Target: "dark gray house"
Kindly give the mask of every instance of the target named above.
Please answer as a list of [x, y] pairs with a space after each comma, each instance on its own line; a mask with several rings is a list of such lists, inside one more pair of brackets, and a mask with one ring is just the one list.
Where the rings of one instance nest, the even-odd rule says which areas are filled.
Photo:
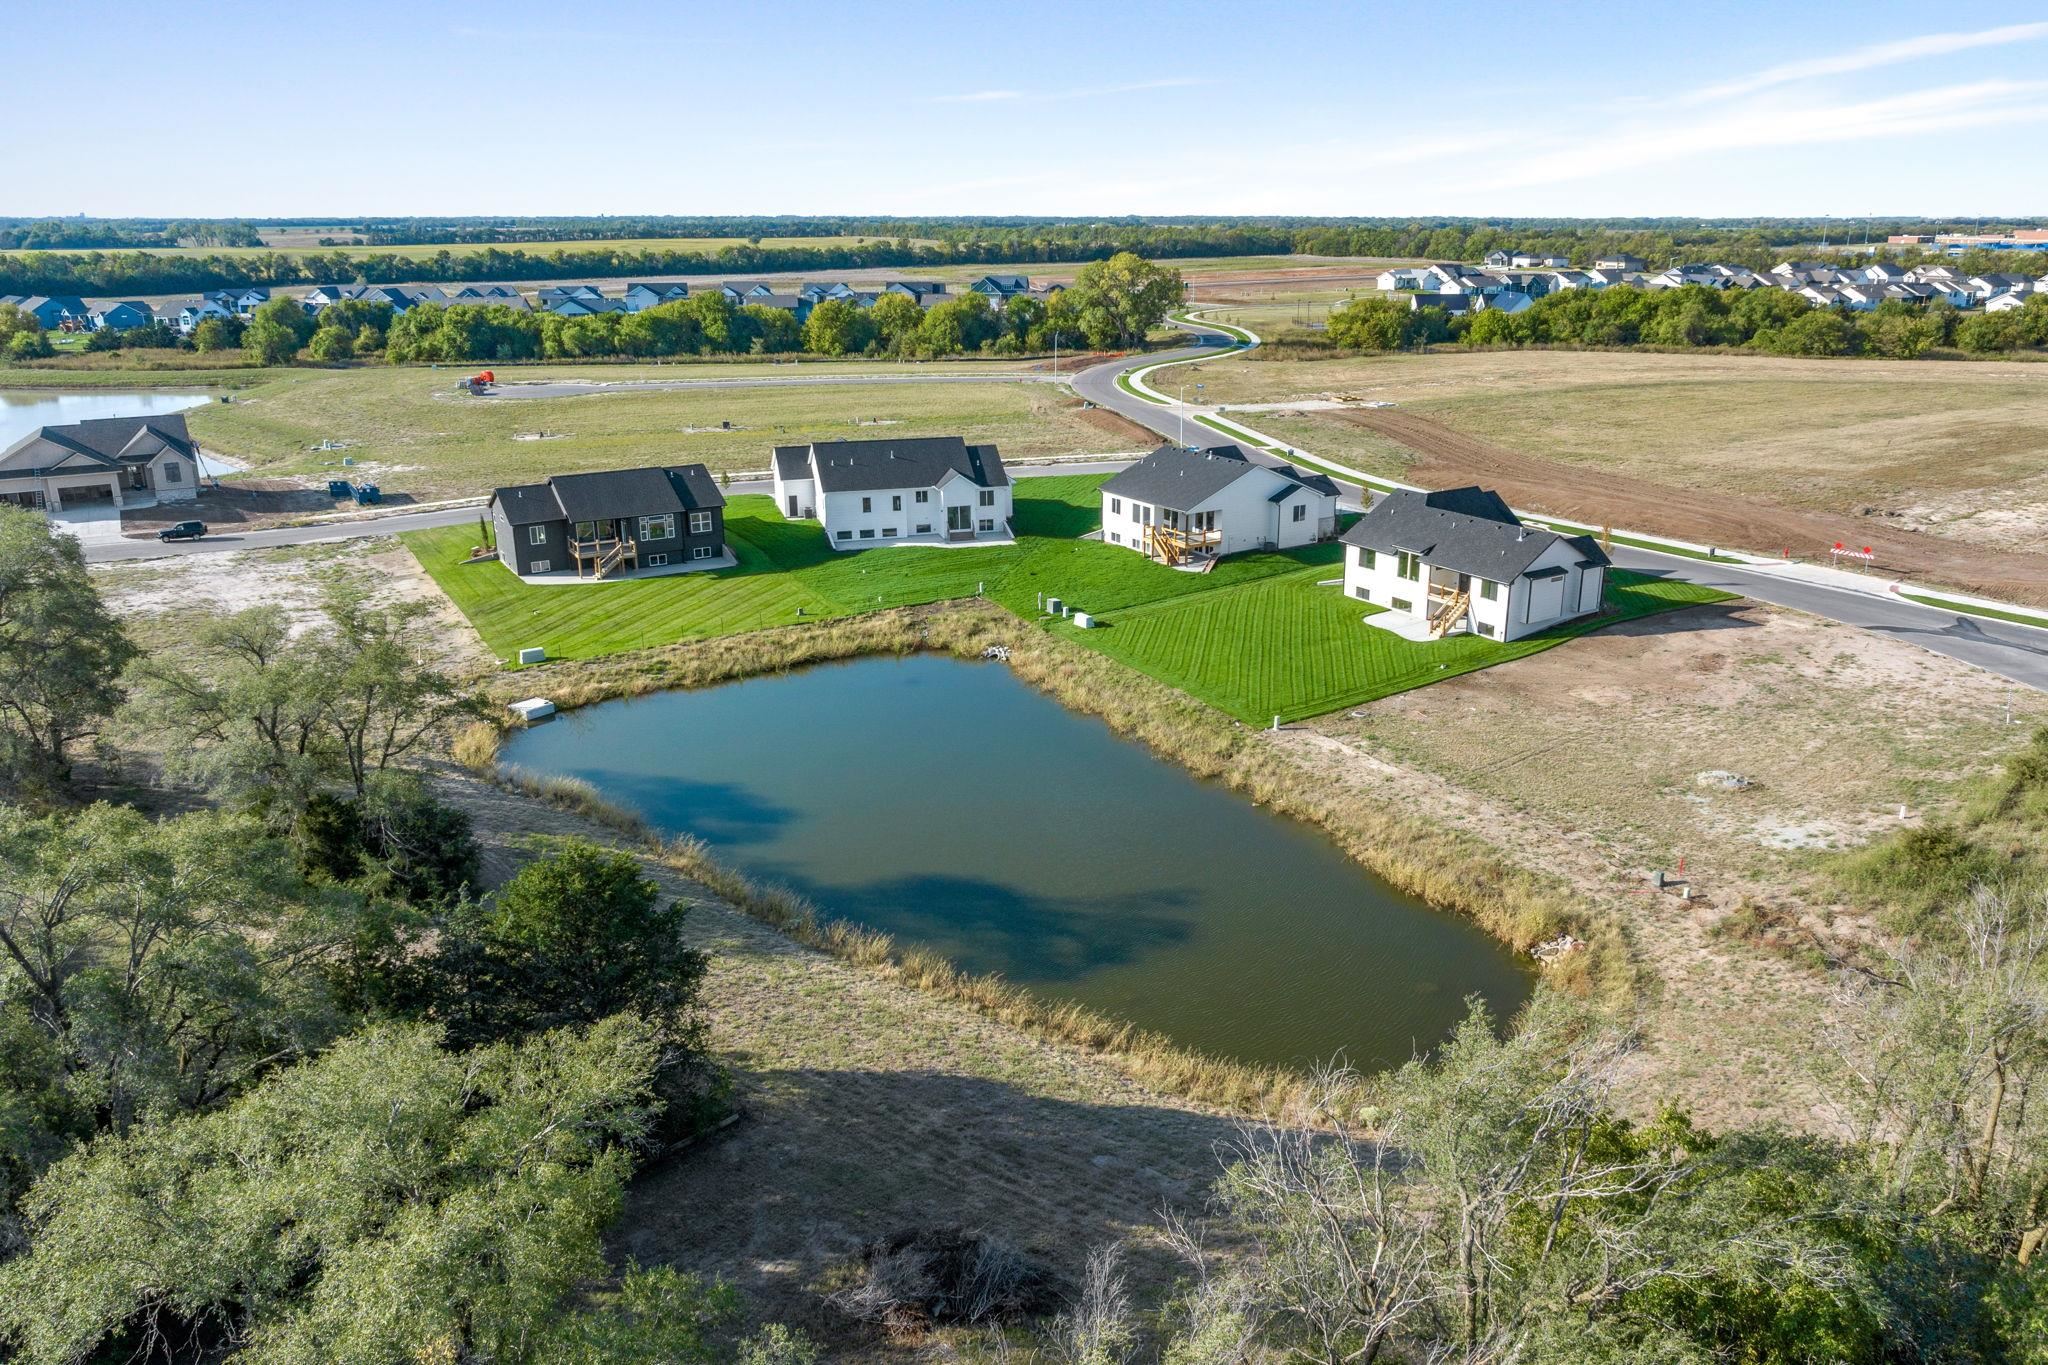
[[555, 475], [543, 483], [499, 488], [492, 494], [491, 507], [499, 559], [520, 576], [548, 575], [599, 579], [621, 573], [722, 567], [732, 563], [724, 539], [724, 496], [704, 464]]

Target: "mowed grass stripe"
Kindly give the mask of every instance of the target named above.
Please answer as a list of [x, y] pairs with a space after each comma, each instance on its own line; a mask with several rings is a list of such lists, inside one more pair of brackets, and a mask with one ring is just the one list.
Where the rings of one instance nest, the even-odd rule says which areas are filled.
[[[618, 582], [540, 586], [524, 585], [497, 561], [466, 562], [476, 529], [464, 525], [402, 537], [495, 653], [508, 663], [522, 647], [543, 646], [551, 658], [576, 659], [983, 594], [1020, 616], [1103, 653], [1251, 724], [1298, 719], [1374, 699], [1547, 648], [1618, 619], [1727, 597], [1713, 590], [1616, 571], [1610, 574], [1608, 614], [1505, 646], [1470, 635], [1417, 645], [1361, 623], [1371, 608], [1318, 583], [1337, 574], [1342, 549], [1334, 544], [1232, 557], [1207, 574], [1181, 573], [1121, 547], [1074, 538], [1097, 525], [1101, 476], [1061, 476], [1026, 480], [1016, 490], [1017, 545], [958, 549], [913, 546], [836, 553], [815, 524], [787, 522], [765, 496], [742, 494], [728, 503], [727, 538], [739, 562], [733, 569]], [[1084, 631], [1042, 613], [1045, 596], [1056, 596], [1102, 620], [1103, 629]]]

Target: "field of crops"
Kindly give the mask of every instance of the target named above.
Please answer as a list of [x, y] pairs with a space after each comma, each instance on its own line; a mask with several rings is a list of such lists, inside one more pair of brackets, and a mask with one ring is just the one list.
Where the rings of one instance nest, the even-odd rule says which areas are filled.
[[[497, 561], [466, 562], [480, 532], [468, 526], [409, 533], [404, 539], [497, 656], [508, 661], [523, 647], [541, 646], [557, 659], [584, 659], [677, 642], [981, 595], [1250, 723], [1320, 714], [1533, 653], [1610, 622], [1724, 597], [1710, 590], [1617, 572], [1610, 577], [1609, 614], [1533, 639], [1503, 645], [1473, 637], [1417, 645], [1361, 623], [1368, 608], [1319, 583], [1337, 572], [1337, 545], [1234, 556], [1208, 574], [1184, 574], [1096, 540], [1075, 538], [1097, 525], [1099, 475], [1025, 479], [1017, 486], [1015, 546], [967, 548], [908, 546], [839, 554], [828, 547], [817, 525], [784, 521], [766, 496], [734, 496], [727, 509], [727, 539], [740, 563], [731, 570], [597, 584], [524, 585]], [[1043, 615], [1040, 595], [1055, 595], [1099, 617], [1103, 627], [1085, 632]]]

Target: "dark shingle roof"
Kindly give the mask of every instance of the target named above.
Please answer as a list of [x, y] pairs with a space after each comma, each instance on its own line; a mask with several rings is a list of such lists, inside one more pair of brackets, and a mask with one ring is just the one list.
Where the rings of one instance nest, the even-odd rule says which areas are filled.
[[[1114, 475], [1101, 486], [1102, 491], [1183, 510], [1193, 508], [1236, 481], [1255, 465], [1240, 445], [1226, 444], [1190, 452], [1171, 445], [1162, 445], [1136, 464]], [[1338, 491], [1334, 482], [1324, 476], [1304, 474], [1292, 465], [1265, 466], [1297, 486], [1335, 497]], [[1292, 494], [1294, 486], [1278, 490], [1271, 500], [1279, 501]]]
[[725, 498], [704, 464], [675, 467], [650, 467], [553, 476], [543, 484], [514, 486], [495, 490], [492, 501], [503, 509], [513, 526], [558, 520], [576, 522], [724, 507]]
[[806, 445], [793, 446], [778, 446], [773, 449], [773, 460], [777, 472], [784, 481], [810, 479], [809, 460], [810, 447]]
[[958, 436], [821, 442], [809, 447], [822, 493], [936, 486], [948, 471], [956, 472], [981, 487], [1006, 487], [1010, 481], [995, 445], [969, 446]]
[[1503, 583], [1518, 576], [1554, 545], [1566, 543], [1581, 551], [1586, 559], [1605, 565], [1608, 559], [1589, 537], [1565, 537], [1551, 531], [1524, 526], [1496, 493], [1475, 486], [1435, 491], [1397, 490], [1388, 494], [1341, 536], [1342, 542], [1383, 552], [1404, 551], [1418, 555], [1429, 564]]
[[[109, 465], [146, 462], [166, 448], [193, 459], [196, 455], [182, 414], [164, 414], [141, 417], [87, 419], [76, 423], [38, 427], [0, 451], [0, 460], [42, 441], [66, 453], [56, 457], [52, 465], [75, 453]], [[29, 470], [10, 470], [7, 475], [17, 478]]]

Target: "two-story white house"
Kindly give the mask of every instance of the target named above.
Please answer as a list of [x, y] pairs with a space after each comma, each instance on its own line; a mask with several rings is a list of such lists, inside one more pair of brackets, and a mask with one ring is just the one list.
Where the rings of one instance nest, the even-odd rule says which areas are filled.
[[1014, 541], [1012, 484], [995, 445], [969, 445], [957, 436], [823, 442], [774, 448], [773, 493], [777, 507], [791, 520], [817, 519], [834, 550], [852, 550], [892, 544], [994, 544]]
[[1338, 488], [1328, 477], [1301, 472], [1290, 465], [1264, 465], [1253, 462], [1239, 445], [1226, 445], [1192, 451], [1164, 445], [1102, 484], [1102, 538], [1106, 543], [1124, 546], [1171, 565], [1201, 565], [1230, 554], [1259, 549], [1281, 549], [1317, 543], [1334, 534]]
[[1467, 631], [1492, 640], [1515, 640], [1601, 609], [1609, 559], [1591, 536], [1569, 537], [1523, 524], [1495, 492], [1473, 486], [1435, 491], [1397, 490], [1386, 495], [1339, 538], [1347, 548], [1342, 586], [1346, 595], [1412, 619], [1418, 632], [1434, 638]]

